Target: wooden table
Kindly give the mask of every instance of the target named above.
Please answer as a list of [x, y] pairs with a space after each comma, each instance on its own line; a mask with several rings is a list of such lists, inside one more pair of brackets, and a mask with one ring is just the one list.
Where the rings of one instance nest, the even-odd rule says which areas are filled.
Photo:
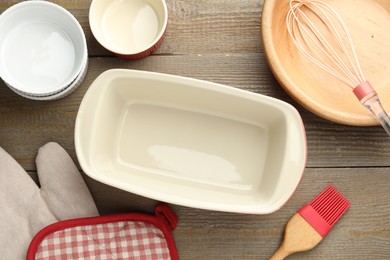
[[[286, 222], [303, 204], [309, 201], [330, 183], [334, 184], [351, 203], [351, 207], [327, 237], [314, 250], [292, 256], [288, 259], [390, 259], [390, 139], [380, 127], [355, 127], [340, 125], [321, 119], [294, 102], [279, 86], [266, 63], [261, 38], [261, 22], [262, 0], [167, 0], [170, 15], [167, 35], [161, 47], [152, 55], [142, 60], [132, 61], [116, 58], [97, 43], [90, 31], [88, 20], [89, 0], [54, 0], [74, 14], [85, 30], [89, 49], [89, 71], [83, 84], [71, 95], [61, 100], [49, 102], [32, 101], [18, 96], [0, 82], [0, 145], [14, 157], [33, 178], [37, 180], [34, 160], [39, 147], [52, 140], [61, 144], [77, 163], [73, 138], [75, 119], [80, 102], [91, 83], [101, 72], [113, 68], [124, 68], [159, 72], [191, 77], [224, 84], [281, 99], [294, 105], [301, 113], [307, 133], [308, 157], [306, 170], [301, 183], [290, 201], [281, 210], [269, 215], [247, 215], [208, 211], [171, 205], [179, 217], [179, 223], [174, 234], [181, 259], [267, 259], [279, 245]], [[82, 173], [102, 215], [121, 212], [151, 212], [157, 202], [98, 183]], [[1, 11], [20, 1], [2, 0], [0, 4]]]

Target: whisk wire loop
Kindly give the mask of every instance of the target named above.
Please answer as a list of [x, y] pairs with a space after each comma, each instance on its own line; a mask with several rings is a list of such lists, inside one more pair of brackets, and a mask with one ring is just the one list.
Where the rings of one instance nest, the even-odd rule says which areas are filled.
[[[351, 37], [344, 22], [336, 11], [328, 5], [322, 2], [318, 1], [290, 0], [290, 10], [286, 18], [287, 30], [297, 48], [310, 60], [318, 66], [343, 82], [347, 85], [353, 88], [365, 80], [364, 76], [361, 69]], [[322, 31], [319, 28], [306, 14], [303, 10], [304, 6], [307, 11], [315, 15], [315, 20], [323, 26]], [[341, 51], [335, 49], [334, 44], [331, 44], [330, 40], [337, 41], [336, 46], [341, 48]], [[346, 44], [337, 27], [342, 29], [343, 36], [347, 39]], [[338, 21], [336, 25], [334, 21]]]
[[344, 21], [335, 10], [324, 2], [317, 0], [289, 0], [290, 9], [286, 17], [287, 30], [297, 49], [312, 62], [325, 71], [350, 87], [355, 95], [364, 106], [375, 116], [390, 137], [390, 118], [384, 110], [375, 91], [364, 77], [351, 36]]
[[[342, 81], [347, 84], [350, 82], [333, 68], [329, 66], [325, 66], [326, 64], [321, 55], [319, 55], [308, 41], [311, 40], [314, 44], [318, 46], [320, 50], [322, 49], [317, 42], [318, 41], [312, 38], [314, 37], [311, 32], [310, 34], [304, 26], [298, 15], [298, 10], [300, 15], [307, 20], [308, 19], [303, 12], [301, 12], [299, 8], [304, 4], [298, 3], [293, 6], [291, 6], [291, 10], [288, 14], [286, 23], [292, 27], [287, 27], [287, 28], [297, 48], [310, 60], [318, 66], [332, 75], [336, 77]], [[304, 37], [305, 34], [308, 37]]]
[[[334, 50], [328, 42], [319, 31], [318, 29], [306, 15], [306, 14], [299, 9], [297, 9], [297, 14], [295, 16], [300, 27], [296, 28], [301, 36], [302, 41], [307, 44], [307, 46], [313, 56], [323, 63], [319, 63], [322, 67], [327, 62], [323, 59], [324, 55], [332, 61], [336, 66], [340, 68], [340, 64], [339, 64], [333, 59], [332, 55], [334, 55]], [[314, 47], [309, 43], [303, 35], [305, 33], [308, 37], [314, 44], [320, 52], [319, 54]], [[340, 77], [343, 77], [338, 72], [331, 67], [324, 67], [329, 71], [336, 74]], [[305, 18], [303, 22], [300, 21], [298, 14], [303, 18]], [[307, 4], [308, 9], [312, 10], [312, 8]], [[301, 24], [306, 21], [305, 27]], [[319, 17], [321, 21], [327, 23], [320, 17]]]

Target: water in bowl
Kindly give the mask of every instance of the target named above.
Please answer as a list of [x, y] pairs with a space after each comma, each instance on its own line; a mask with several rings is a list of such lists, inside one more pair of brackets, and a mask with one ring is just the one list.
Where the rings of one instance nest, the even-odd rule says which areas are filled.
[[137, 53], [142, 51], [154, 41], [158, 33], [159, 25], [158, 17], [152, 6], [144, 1], [137, 0], [133, 1], [117, 1], [110, 5], [108, 9], [107, 9], [103, 18], [102, 25], [103, 34], [106, 40], [112, 47], [112, 49], [119, 53]]

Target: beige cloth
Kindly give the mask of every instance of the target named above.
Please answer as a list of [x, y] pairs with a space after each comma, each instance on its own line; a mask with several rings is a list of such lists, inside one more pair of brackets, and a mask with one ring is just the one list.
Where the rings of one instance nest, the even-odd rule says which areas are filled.
[[18, 163], [8, 154], [4, 150], [0, 148], [0, 258], [5, 259], [14, 260], [25, 259], [28, 247], [33, 237], [39, 230], [52, 223], [62, 220], [74, 218], [96, 216], [98, 213], [96, 206], [88, 189], [83, 179], [71, 158], [63, 148], [56, 143], [48, 143], [39, 149], [36, 161], [38, 176], [41, 188], [39, 188], [36, 184]]

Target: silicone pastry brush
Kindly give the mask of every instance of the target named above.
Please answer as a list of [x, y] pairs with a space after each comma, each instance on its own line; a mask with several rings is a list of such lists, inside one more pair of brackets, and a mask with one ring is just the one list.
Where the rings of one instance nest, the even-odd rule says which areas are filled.
[[331, 185], [330, 185], [308, 204], [302, 207], [289, 221], [286, 226], [284, 236], [284, 240], [279, 248], [269, 260], [276, 260], [283, 259], [289, 255], [295, 253], [309, 250], [315, 247], [329, 232], [333, 226], [350, 206], [350, 203]]

